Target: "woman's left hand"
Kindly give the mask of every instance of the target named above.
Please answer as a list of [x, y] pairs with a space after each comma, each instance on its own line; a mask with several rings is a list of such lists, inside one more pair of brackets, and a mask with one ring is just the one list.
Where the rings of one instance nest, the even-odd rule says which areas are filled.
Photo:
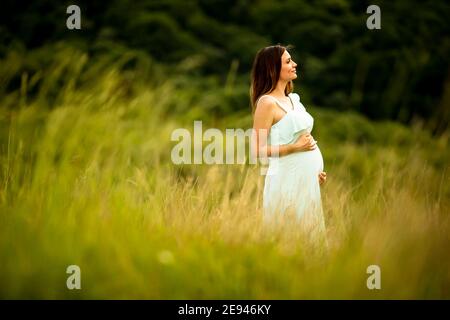
[[319, 173], [319, 184], [322, 185], [326, 180], [326, 172], [323, 172]]

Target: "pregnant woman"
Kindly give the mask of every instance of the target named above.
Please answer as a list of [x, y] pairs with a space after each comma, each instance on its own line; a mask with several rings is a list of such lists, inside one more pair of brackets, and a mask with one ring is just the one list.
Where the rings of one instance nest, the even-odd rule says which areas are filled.
[[298, 94], [294, 93], [292, 81], [297, 78], [296, 69], [297, 64], [293, 61], [286, 47], [276, 45], [261, 49], [257, 54], [254, 61], [251, 78], [251, 98], [254, 122], [253, 127], [256, 137], [256, 154], [269, 157], [269, 165], [265, 180], [263, 196], [263, 206], [264, 218], [265, 222], [285, 221], [305, 232], [307, 237], [315, 242], [319, 238], [326, 241], [324, 219], [322, 208], [320, 187], [326, 180], [326, 174], [323, 170], [323, 159], [319, 148], [311, 133], [313, 126], [313, 119], [301, 102]]

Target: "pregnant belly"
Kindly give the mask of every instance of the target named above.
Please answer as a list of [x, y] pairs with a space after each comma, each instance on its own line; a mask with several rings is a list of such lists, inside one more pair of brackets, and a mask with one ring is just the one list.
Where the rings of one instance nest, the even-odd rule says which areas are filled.
[[284, 156], [277, 158], [271, 158], [269, 164], [269, 169], [268, 174], [275, 173], [278, 169], [283, 171], [288, 170], [292, 172], [292, 173], [297, 172], [304, 174], [310, 174], [317, 175], [324, 170], [324, 164], [322, 155], [318, 146], [315, 150], [297, 152]]

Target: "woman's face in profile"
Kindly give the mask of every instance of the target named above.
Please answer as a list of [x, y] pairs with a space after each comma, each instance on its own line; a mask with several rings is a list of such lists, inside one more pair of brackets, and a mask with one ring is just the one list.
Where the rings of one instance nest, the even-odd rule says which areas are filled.
[[281, 58], [281, 63], [280, 80], [286, 81], [290, 81], [295, 79], [297, 78], [296, 69], [297, 64], [293, 61], [288, 51], [286, 50], [285, 50]]

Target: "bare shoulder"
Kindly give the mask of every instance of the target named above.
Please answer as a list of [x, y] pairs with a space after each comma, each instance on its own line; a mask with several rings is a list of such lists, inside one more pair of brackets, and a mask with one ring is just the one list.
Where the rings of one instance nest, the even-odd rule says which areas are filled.
[[258, 99], [256, 107], [256, 112], [264, 114], [270, 113], [271, 115], [273, 111], [273, 107], [275, 104], [274, 98], [268, 95], [263, 95]]
[[273, 122], [274, 118], [274, 103], [275, 105], [274, 99], [269, 96], [265, 95], [258, 99], [254, 116], [254, 126], [261, 128], [270, 128]]

